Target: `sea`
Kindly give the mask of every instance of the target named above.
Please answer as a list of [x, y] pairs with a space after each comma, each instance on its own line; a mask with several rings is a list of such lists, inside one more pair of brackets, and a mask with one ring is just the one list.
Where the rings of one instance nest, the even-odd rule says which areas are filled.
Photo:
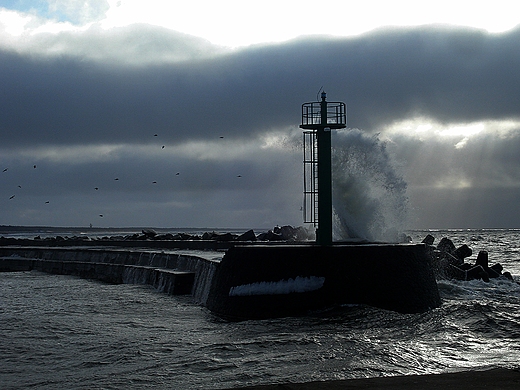
[[[444, 230], [416, 230], [407, 232], [414, 242], [420, 242], [428, 234], [434, 235], [437, 244], [443, 237], [450, 238], [457, 247], [465, 243], [474, 251], [468, 262], [474, 261], [479, 251], [488, 250], [490, 264], [499, 263], [513, 275], [514, 283], [502, 277], [486, 282], [479, 280], [469, 281], [437, 280], [443, 303], [440, 307], [421, 314], [402, 314], [361, 305], [346, 305], [309, 313], [305, 316], [231, 322], [218, 318], [188, 296], [170, 296], [143, 285], [113, 285], [71, 276], [29, 272], [0, 273], [0, 389], [226, 389], [252, 385], [451, 372], [495, 368], [520, 368], [520, 274], [520, 229], [449, 229]], [[40, 235], [69, 235], [75, 233], [64, 229], [53, 229]], [[115, 235], [123, 232], [107, 229], [98, 235]], [[18, 237], [35, 232], [18, 232]]]

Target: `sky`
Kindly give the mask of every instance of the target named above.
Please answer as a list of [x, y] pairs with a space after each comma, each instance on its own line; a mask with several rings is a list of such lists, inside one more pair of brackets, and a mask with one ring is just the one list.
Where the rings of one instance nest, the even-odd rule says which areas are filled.
[[[333, 148], [343, 158], [360, 162], [359, 153], [383, 154], [384, 165], [337, 164], [350, 179], [362, 171], [374, 177], [385, 171], [380, 198], [396, 184], [405, 192], [407, 215], [397, 228], [520, 228], [520, 5], [510, 1], [361, 2], [261, 1], [64, 1], [0, 0], [0, 225], [92, 226], [101, 227], [196, 227], [257, 228], [284, 225], [302, 226], [303, 171], [301, 103], [315, 101], [323, 89], [330, 100], [347, 103], [348, 128], [333, 137]], [[383, 200], [358, 188], [356, 201], [346, 196], [340, 208], [360, 209]], [[356, 142], [378, 148], [349, 150]]]

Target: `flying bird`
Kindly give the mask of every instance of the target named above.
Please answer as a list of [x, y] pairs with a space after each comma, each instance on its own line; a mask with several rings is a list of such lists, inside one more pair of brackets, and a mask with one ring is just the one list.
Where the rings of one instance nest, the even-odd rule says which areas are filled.
[[21, 185], [18, 185], [19, 188], [22, 188]]
[[166, 147], [163, 145], [162, 148], [163, 149]]
[[99, 217], [103, 217], [103, 214], [99, 214]]
[[177, 176], [180, 175], [180, 172], [177, 172], [176, 174]]
[[36, 165], [33, 165], [33, 168], [36, 168]]
[[159, 136], [157, 135], [159, 134], [154, 134], [155, 137]]
[[8, 168], [6, 168], [2, 170], [4, 171], [2, 172], [6, 172], [8, 169]]
[[221, 139], [222, 139], [225, 137], [223, 136], [218, 137]]
[[153, 181], [152, 184], [157, 184], [157, 182], [155, 181]]
[[100, 189], [97, 187], [94, 188], [96, 191]]
[[120, 179], [118, 178], [113, 179], [116, 181]]
[[239, 178], [243, 177], [241, 175], [237, 175], [238, 179]]
[[13, 199], [15, 196], [16, 195], [12, 195], [9, 199]]
[[51, 202], [47, 201], [44, 203], [48, 204]]

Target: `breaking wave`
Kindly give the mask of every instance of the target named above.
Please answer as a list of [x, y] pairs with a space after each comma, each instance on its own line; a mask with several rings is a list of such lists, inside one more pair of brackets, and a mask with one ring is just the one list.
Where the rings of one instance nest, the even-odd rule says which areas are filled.
[[333, 133], [332, 172], [333, 178], [334, 240], [363, 239], [371, 241], [378, 241], [395, 242], [400, 241], [399, 236], [404, 229], [407, 217], [408, 199], [406, 194], [407, 184], [399, 172], [396, 165], [387, 149], [386, 143], [380, 140], [378, 135], [368, 135], [357, 129], [349, 129]]

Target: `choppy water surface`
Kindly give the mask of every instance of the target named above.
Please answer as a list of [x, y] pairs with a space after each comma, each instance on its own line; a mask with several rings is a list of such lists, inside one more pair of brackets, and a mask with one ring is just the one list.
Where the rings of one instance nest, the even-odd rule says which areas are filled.
[[[218, 319], [187, 297], [168, 296], [145, 286], [105, 284], [73, 277], [32, 272], [0, 273], [0, 381], [5, 389], [31, 388], [46, 389], [62, 388], [77, 389], [95, 388], [112, 389], [153, 388], [218, 389], [257, 384], [442, 372], [481, 367], [517, 367], [520, 360], [520, 285], [504, 280], [462, 282], [440, 281], [439, 286], [443, 300], [442, 307], [423, 314], [406, 315], [360, 306], [337, 308], [303, 317], [229, 323]], [[489, 250], [490, 263], [499, 262], [520, 281], [520, 231], [451, 231], [431, 233], [439, 240], [444, 236], [452, 237], [456, 245], [467, 243], [474, 251], [474, 258], [480, 249]], [[417, 241], [426, 232], [412, 232]]]

